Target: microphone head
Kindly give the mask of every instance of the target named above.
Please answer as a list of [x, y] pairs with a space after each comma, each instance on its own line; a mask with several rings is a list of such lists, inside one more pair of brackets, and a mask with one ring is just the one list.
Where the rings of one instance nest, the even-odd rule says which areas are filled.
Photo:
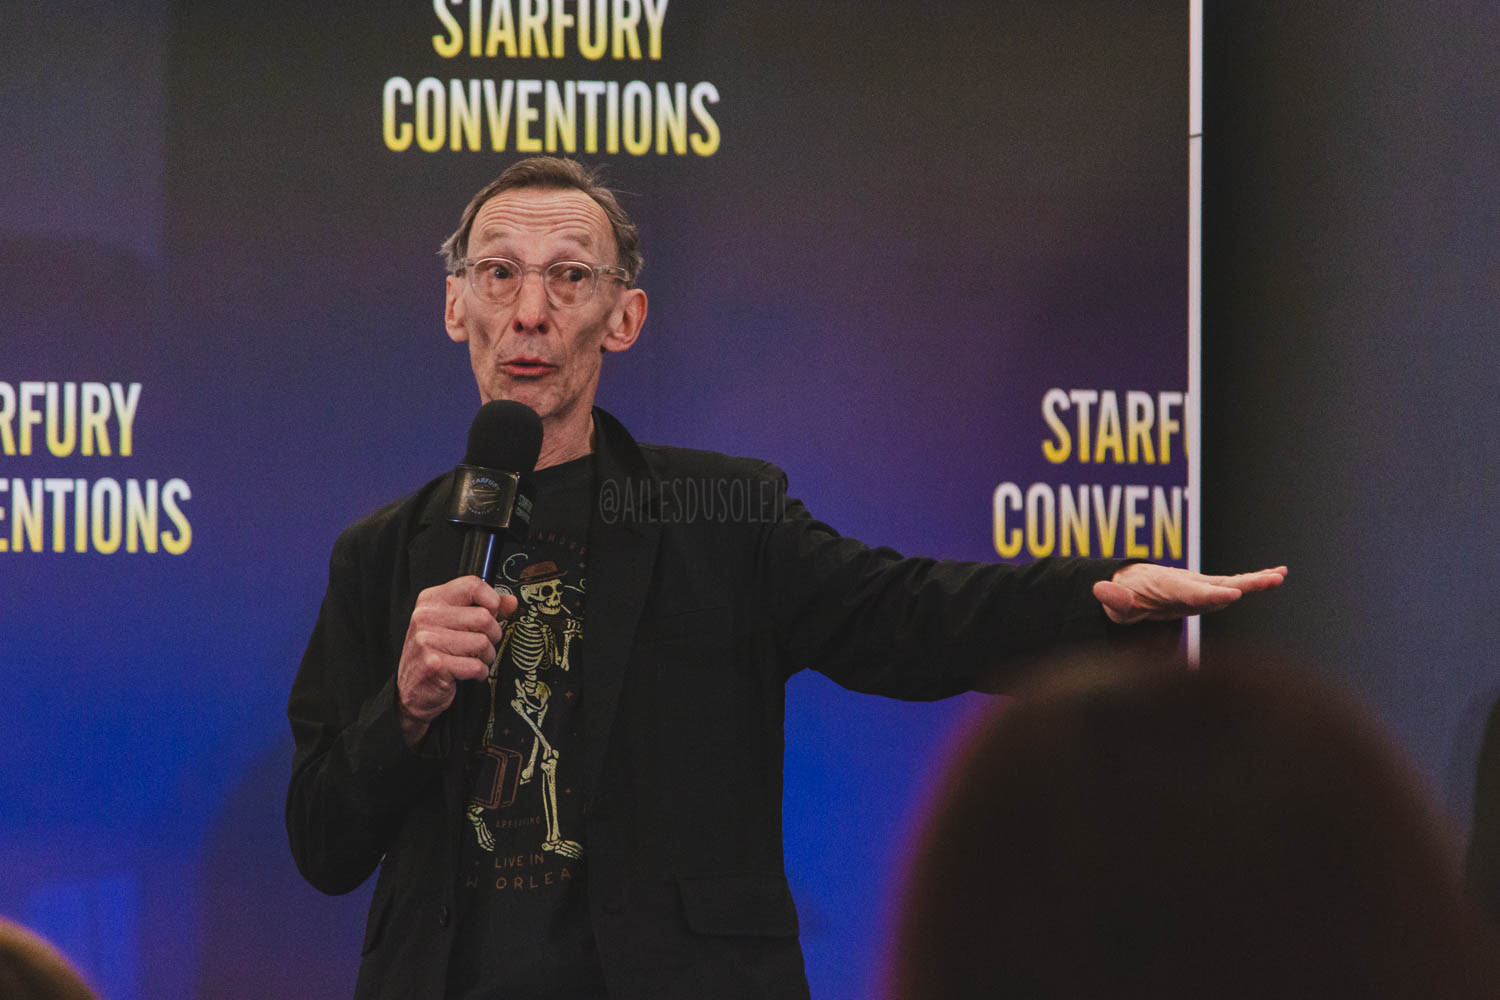
[[523, 403], [509, 400], [496, 400], [484, 404], [478, 411], [471, 425], [463, 464], [527, 475], [534, 470], [540, 451], [543, 434], [541, 421], [537, 413]]

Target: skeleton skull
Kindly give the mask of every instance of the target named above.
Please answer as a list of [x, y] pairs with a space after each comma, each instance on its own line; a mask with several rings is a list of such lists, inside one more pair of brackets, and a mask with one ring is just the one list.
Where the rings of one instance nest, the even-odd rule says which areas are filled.
[[553, 579], [531, 584], [521, 584], [520, 591], [528, 606], [543, 614], [556, 615], [563, 612], [561, 581]]

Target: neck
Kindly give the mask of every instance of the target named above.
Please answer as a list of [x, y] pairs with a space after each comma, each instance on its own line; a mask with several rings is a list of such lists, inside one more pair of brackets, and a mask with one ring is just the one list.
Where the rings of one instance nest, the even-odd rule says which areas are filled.
[[572, 419], [560, 424], [544, 424], [542, 446], [536, 465], [537, 470], [561, 464], [592, 453], [594, 449], [594, 427], [591, 407], [582, 411], [579, 419]]

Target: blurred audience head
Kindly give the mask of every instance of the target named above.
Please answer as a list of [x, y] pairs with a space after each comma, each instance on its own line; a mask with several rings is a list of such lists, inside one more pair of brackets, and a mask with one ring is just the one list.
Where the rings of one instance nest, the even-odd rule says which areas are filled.
[[1162, 663], [1132, 669], [1074, 664], [985, 716], [951, 771], [923, 831], [907, 880], [891, 977], [892, 995], [907, 1000], [1024, 997], [1089, 998], [1500, 997], [1492, 943], [1462, 901], [1457, 849], [1411, 771], [1369, 717], [1310, 678], [1270, 664], [1241, 660], [1190, 672]]
[[97, 1000], [95, 995], [59, 952], [39, 936], [0, 917], [0, 998], [7, 1000]]

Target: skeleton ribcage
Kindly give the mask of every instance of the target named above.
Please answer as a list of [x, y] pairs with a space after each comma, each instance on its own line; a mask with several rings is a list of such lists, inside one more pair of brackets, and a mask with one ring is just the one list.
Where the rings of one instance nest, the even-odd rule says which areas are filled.
[[529, 672], [551, 665], [546, 662], [546, 655], [549, 650], [551, 637], [545, 625], [533, 619], [522, 619], [513, 626], [510, 648], [513, 663], [521, 670]]

